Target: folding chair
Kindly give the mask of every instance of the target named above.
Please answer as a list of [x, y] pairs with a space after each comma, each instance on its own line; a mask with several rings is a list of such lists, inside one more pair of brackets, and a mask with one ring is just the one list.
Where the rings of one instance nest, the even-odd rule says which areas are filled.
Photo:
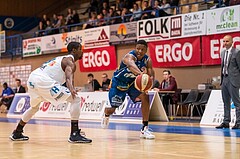
[[[195, 106], [196, 107], [199, 115], [201, 118], [201, 114], [202, 112], [203, 115], [203, 111], [202, 106], [206, 106], [207, 103], [210, 95], [211, 94], [211, 90], [210, 89], [206, 89], [208, 90], [205, 90], [200, 100], [196, 102], [193, 102], [190, 107], [191, 107], [191, 116], [189, 117], [192, 117], [192, 113]], [[198, 107], [200, 107], [201, 112], [199, 111]]]
[[[182, 107], [185, 106], [188, 112], [190, 107], [190, 106], [192, 103], [197, 101], [198, 97], [199, 91], [195, 89], [192, 89], [189, 93], [187, 97], [183, 102], [179, 102], [177, 103], [177, 107], [175, 115], [179, 114], [178, 113], [179, 107], [181, 107], [181, 119], [183, 114], [182, 110]], [[188, 113], [187, 111], [187, 115], [188, 117]]]

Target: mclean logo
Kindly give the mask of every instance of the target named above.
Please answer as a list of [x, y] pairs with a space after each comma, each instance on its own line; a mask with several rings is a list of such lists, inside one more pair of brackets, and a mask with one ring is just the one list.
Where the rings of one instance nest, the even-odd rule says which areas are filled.
[[104, 28], [101, 32], [100, 36], [99, 36], [98, 40], [103, 40], [108, 39], [108, 37], [105, 31], [104, 32]]
[[171, 18], [171, 33], [170, 31], [171, 37], [181, 36], [181, 29], [182, 23], [181, 25], [182, 20], [180, 15], [179, 17], [175, 17]]

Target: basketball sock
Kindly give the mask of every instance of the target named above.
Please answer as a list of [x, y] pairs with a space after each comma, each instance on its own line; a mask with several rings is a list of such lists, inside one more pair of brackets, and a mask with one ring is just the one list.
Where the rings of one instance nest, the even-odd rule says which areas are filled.
[[142, 122], [143, 124], [142, 130], [144, 130], [145, 126], [148, 126], [148, 121], [144, 121]]
[[24, 127], [26, 123], [21, 120], [20, 121], [17, 126], [16, 129], [17, 132], [22, 132], [23, 131], [23, 127]]
[[78, 120], [71, 120], [71, 134], [76, 131], [78, 131], [79, 127], [78, 126]]

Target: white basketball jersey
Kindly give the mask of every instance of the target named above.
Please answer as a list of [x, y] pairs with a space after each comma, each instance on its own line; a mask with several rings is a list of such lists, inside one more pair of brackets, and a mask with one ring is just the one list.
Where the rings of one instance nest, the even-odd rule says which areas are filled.
[[73, 55], [67, 55], [65, 56], [60, 56], [52, 59], [46, 62], [40, 67], [35, 70], [34, 73], [38, 73], [38, 74], [40, 73], [48, 76], [54, 80], [60, 83], [61, 84], [65, 83], [66, 82], [66, 78], [65, 73], [62, 68], [61, 63], [63, 58], [68, 57], [72, 57], [74, 59]]

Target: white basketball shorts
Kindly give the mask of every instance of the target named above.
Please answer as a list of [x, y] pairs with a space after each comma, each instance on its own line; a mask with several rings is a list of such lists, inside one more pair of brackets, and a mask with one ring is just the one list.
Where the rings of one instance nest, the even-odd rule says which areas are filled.
[[58, 82], [46, 75], [37, 71], [35, 71], [31, 73], [27, 82], [28, 91], [30, 96], [30, 105], [33, 107], [37, 106], [40, 102], [45, 101], [47, 101], [54, 105], [57, 105], [66, 101], [71, 95], [70, 91], [67, 87], [63, 86]]

